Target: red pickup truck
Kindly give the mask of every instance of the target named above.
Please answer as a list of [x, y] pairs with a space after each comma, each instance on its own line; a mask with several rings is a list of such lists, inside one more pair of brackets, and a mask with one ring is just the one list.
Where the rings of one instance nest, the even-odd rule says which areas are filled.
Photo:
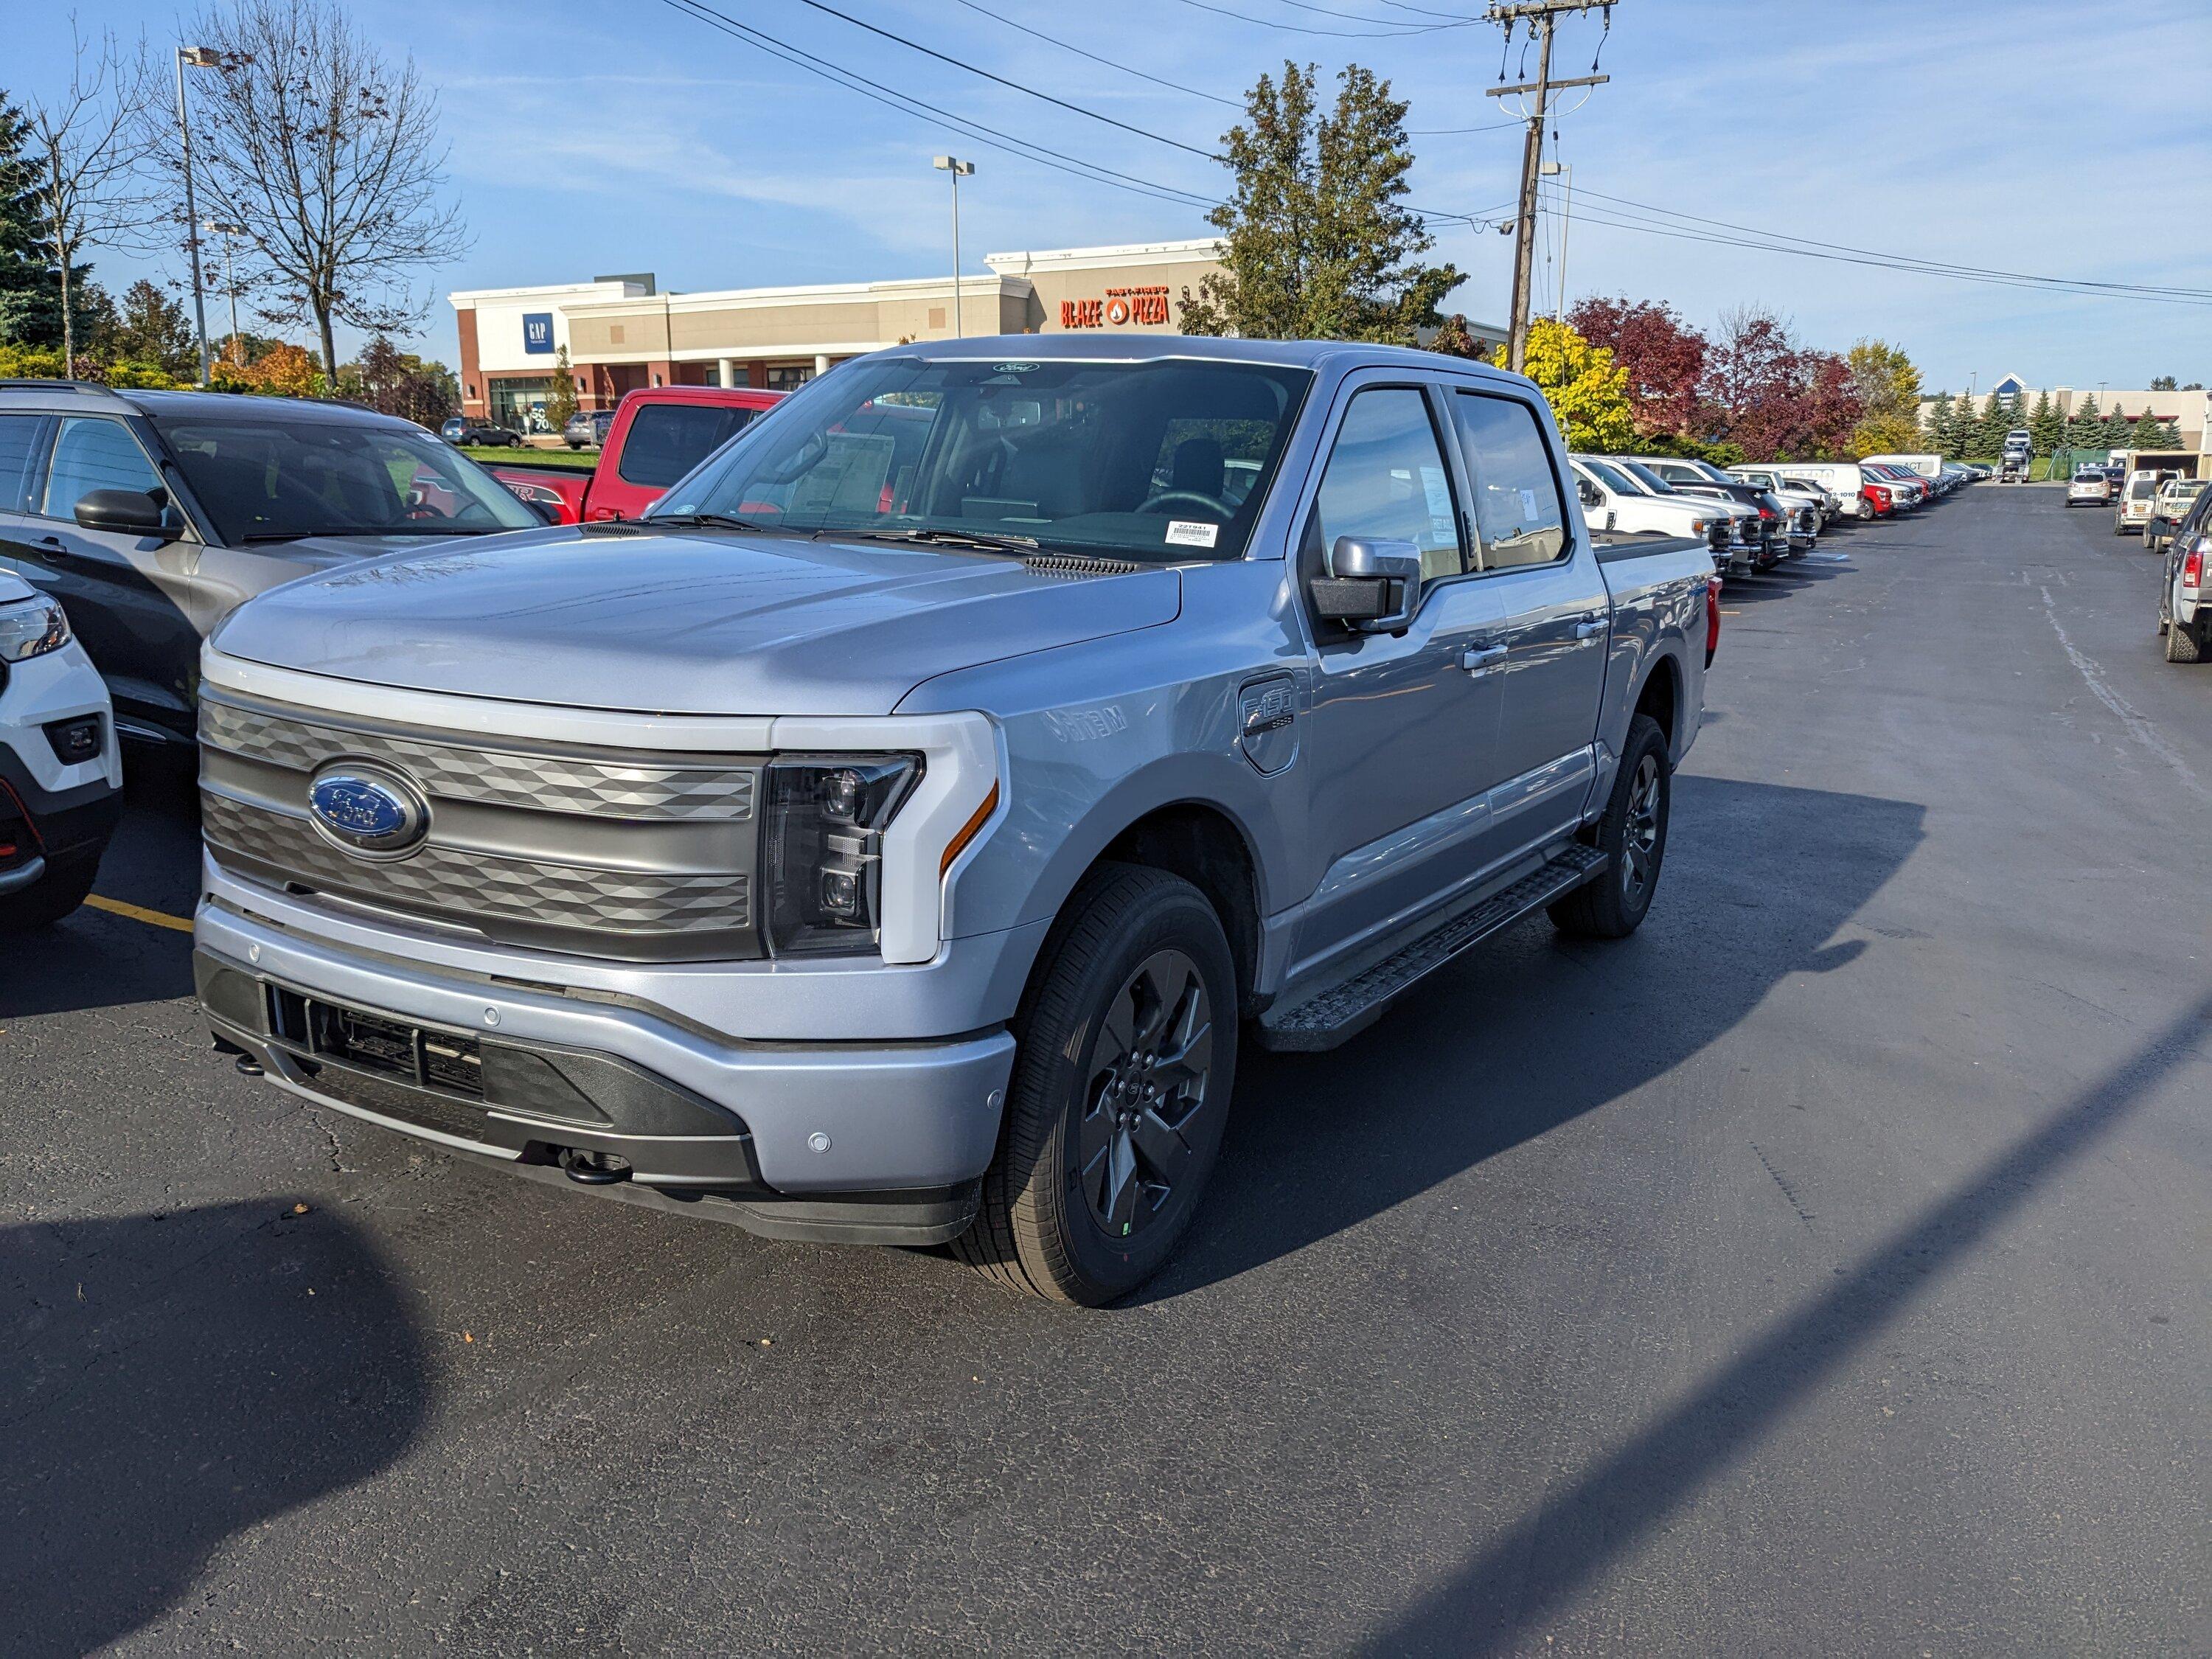
[[623, 396], [596, 465], [590, 471], [557, 463], [486, 462], [487, 469], [518, 497], [562, 523], [634, 518], [713, 451], [786, 394], [765, 390], [670, 386], [635, 390]]

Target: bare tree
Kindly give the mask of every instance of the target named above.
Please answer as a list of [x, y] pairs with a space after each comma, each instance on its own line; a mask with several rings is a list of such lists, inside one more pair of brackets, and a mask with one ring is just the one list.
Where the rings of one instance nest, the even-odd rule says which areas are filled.
[[440, 202], [447, 152], [438, 136], [436, 97], [421, 84], [411, 58], [393, 69], [331, 0], [240, 0], [204, 11], [193, 24], [194, 38], [219, 54], [219, 70], [194, 104], [196, 176], [209, 216], [240, 226], [264, 317], [271, 323], [313, 322], [329, 384], [337, 386], [336, 323], [380, 332], [402, 328], [427, 312], [430, 294], [416, 298], [410, 286], [418, 272], [459, 256], [468, 244], [457, 209]]
[[150, 68], [143, 43], [127, 52], [109, 32], [89, 42], [77, 33], [72, 15], [72, 63], [69, 81], [51, 96], [28, 103], [27, 124], [38, 202], [59, 265], [64, 370], [72, 373], [77, 345], [72, 287], [75, 270], [93, 246], [143, 245], [156, 212], [145, 168], [156, 141], [152, 112], [158, 103], [158, 80]]

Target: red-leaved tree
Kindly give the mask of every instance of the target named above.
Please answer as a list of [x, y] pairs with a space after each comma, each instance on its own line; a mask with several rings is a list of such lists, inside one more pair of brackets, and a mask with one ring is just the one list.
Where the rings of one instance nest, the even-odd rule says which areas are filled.
[[1708, 344], [1705, 336], [1663, 302], [1633, 301], [1625, 297], [1593, 296], [1581, 301], [1569, 314], [1568, 321], [1590, 344], [1612, 350], [1616, 363], [1626, 370], [1632, 418], [1640, 434], [1695, 437], [1699, 388], [1706, 367]]

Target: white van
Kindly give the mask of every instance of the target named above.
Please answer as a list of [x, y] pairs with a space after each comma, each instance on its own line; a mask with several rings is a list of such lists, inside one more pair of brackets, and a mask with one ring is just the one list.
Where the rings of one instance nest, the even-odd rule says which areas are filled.
[[1868, 461], [1906, 467], [1932, 482], [1940, 477], [1944, 464], [1943, 457], [1939, 454], [1927, 453], [1905, 454], [1893, 453], [1869, 456], [1861, 459]]
[[1863, 520], [1873, 518], [1875, 511], [1862, 490], [1865, 477], [1856, 462], [1794, 462], [1776, 464], [1773, 470], [1784, 477], [1814, 483], [1837, 496], [1843, 504], [1843, 511]]

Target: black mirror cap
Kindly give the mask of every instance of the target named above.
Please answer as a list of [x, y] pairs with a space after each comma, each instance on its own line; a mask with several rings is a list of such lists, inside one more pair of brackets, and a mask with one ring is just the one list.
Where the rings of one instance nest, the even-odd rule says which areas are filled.
[[1323, 620], [1344, 623], [1373, 622], [1389, 615], [1392, 608], [1394, 583], [1387, 578], [1351, 577], [1316, 577], [1310, 581], [1310, 587], [1316, 614]]
[[91, 490], [78, 500], [74, 510], [75, 521], [82, 528], [92, 531], [173, 539], [179, 534], [166, 491], [145, 492], [118, 489]]

